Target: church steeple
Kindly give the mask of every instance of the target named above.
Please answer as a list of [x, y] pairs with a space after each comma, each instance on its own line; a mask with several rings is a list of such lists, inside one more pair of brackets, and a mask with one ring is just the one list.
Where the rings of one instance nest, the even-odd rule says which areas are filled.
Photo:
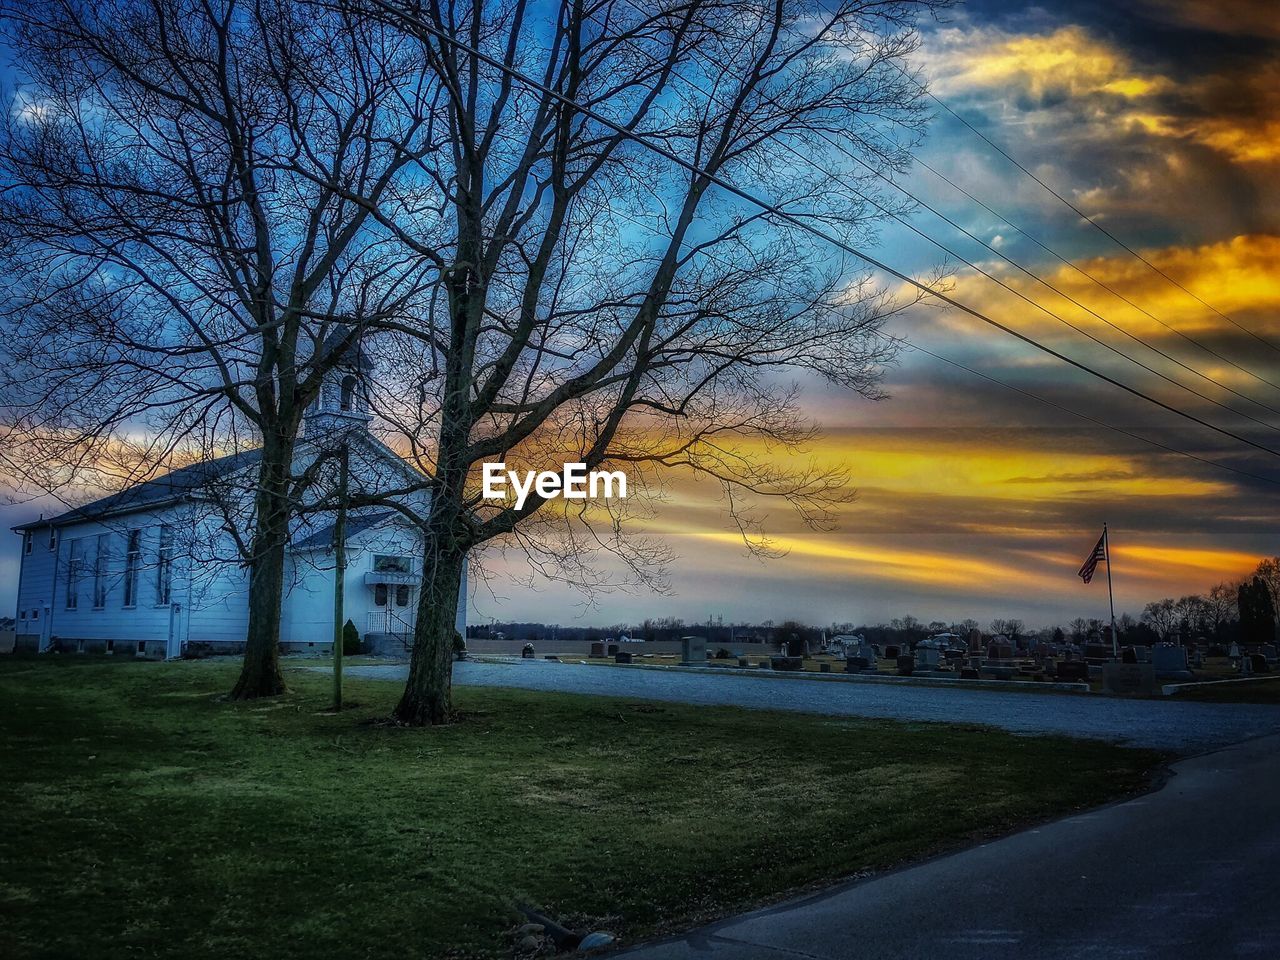
[[[304, 419], [304, 438], [311, 440], [338, 435], [356, 429], [366, 429], [373, 416], [369, 412], [368, 380], [374, 369], [372, 362], [357, 340], [324, 375], [320, 394], [308, 409]], [[322, 357], [331, 355], [348, 335], [349, 330], [339, 329], [326, 339], [319, 352]]]

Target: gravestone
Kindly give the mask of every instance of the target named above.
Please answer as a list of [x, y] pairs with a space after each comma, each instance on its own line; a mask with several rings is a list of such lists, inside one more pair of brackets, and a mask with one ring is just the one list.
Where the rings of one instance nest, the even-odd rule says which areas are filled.
[[819, 673], [831, 673], [831, 664], [828, 662], [823, 662], [819, 664]]
[[888, 659], [897, 659], [900, 654], [900, 647], [897, 645], [888, 645], [885, 649], [884, 656]]
[[967, 641], [968, 647], [968, 651], [973, 654], [980, 653], [982, 648], [982, 632], [975, 628], [969, 631]]
[[619, 645], [615, 643], [607, 645], [607, 655], [610, 656], [616, 655], [619, 651]]
[[531, 659], [535, 658], [535, 647], [530, 643], [526, 643], [522, 649], [522, 658], [527, 659]]
[[1233, 659], [1240, 658], [1240, 651], [1239, 646], [1236, 642], [1232, 642], [1229, 647], [1228, 652], [1228, 656]]
[[1059, 661], [1056, 666], [1056, 675], [1058, 680], [1065, 682], [1088, 682], [1089, 678], [1088, 664], [1083, 661]]
[[971, 667], [963, 667], [960, 672], [960, 678], [963, 680], [975, 680], [980, 679], [980, 674], [978, 669]]
[[950, 665], [954, 665], [961, 664], [964, 660], [966, 656], [965, 651], [959, 650], [945, 650], [944, 655], [946, 662]]
[[633, 661], [633, 656], [631, 652], [627, 651], [619, 651], [614, 654], [615, 663], [622, 664], [631, 664]]
[[749, 667], [750, 665], [749, 659], [746, 657], [739, 657], [737, 663], [739, 667]]
[[915, 658], [910, 655], [899, 655], [896, 660], [897, 666], [897, 671], [900, 676], [912, 676], [915, 666]]
[[878, 658], [875, 648], [869, 643], [864, 641], [859, 644], [856, 652], [853, 656], [866, 659], [873, 668]]
[[1161, 645], [1151, 648], [1151, 665], [1154, 670], [1155, 676], [1161, 679], [1190, 679], [1190, 674], [1187, 662], [1186, 649], [1180, 646]]
[[773, 670], [778, 671], [799, 671], [803, 670], [803, 657], [799, 656], [775, 656], [770, 658], [770, 665]]
[[992, 643], [988, 645], [987, 658], [995, 660], [1005, 660], [1012, 659], [1014, 655], [1012, 646], [1007, 643]]
[[706, 650], [706, 638], [689, 636], [681, 638], [681, 665], [705, 665], [707, 659]]
[[1265, 656], [1261, 654], [1252, 654], [1247, 658], [1251, 664], [1251, 672], [1256, 673], [1266, 673], [1270, 671], [1269, 665]]
[[1239, 664], [1241, 676], [1249, 676], [1253, 674], [1252, 663], [1252, 659], [1249, 657], [1242, 657]]
[[1261, 646], [1259, 651], [1269, 662], [1273, 662], [1277, 660], [1277, 646], [1270, 644], [1266, 644]]
[[846, 658], [846, 673], [850, 673], [875, 672], [876, 668], [873, 662], [864, 657], [859, 656]]
[[927, 647], [922, 647], [917, 649], [915, 653], [916, 659], [916, 666], [922, 669], [934, 669], [938, 667], [940, 660], [940, 651], [935, 648]]
[[605, 656], [605, 647], [603, 643], [599, 642], [592, 642], [590, 648], [590, 656], [593, 658], [600, 658]]
[[1103, 685], [1106, 692], [1121, 694], [1151, 694], [1155, 692], [1156, 680], [1156, 672], [1153, 664], [1108, 662], [1103, 665]]
[[1111, 659], [1113, 655], [1112, 647], [1108, 644], [1100, 643], [1086, 643], [1084, 650], [1084, 657], [1086, 661], [1098, 664]]

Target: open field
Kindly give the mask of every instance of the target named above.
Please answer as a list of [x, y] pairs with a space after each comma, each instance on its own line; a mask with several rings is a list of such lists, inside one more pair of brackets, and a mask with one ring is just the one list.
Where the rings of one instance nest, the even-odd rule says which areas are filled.
[[1226, 683], [1183, 691], [1176, 694], [1176, 700], [1223, 703], [1266, 704], [1280, 705], [1280, 675], [1274, 678], [1243, 683]]
[[509, 957], [517, 901], [530, 902], [573, 924], [604, 927], [631, 940], [732, 912], [803, 886], [888, 866], [1143, 788], [1162, 755], [1099, 743], [1015, 736], [983, 728], [897, 723], [470, 687], [457, 690], [464, 721], [445, 729], [407, 730], [378, 724], [400, 691], [395, 683], [353, 679], [347, 686], [354, 709], [327, 715], [328, 678], [291, 669], [292, 694], [273, 702], [244, 705], [221, 702], [235, 669], [226, 663], [155, 664], [46, 657], [0, 660], [0, 797], [7, 825], [0, 839], [0, 954], [9, 957]]

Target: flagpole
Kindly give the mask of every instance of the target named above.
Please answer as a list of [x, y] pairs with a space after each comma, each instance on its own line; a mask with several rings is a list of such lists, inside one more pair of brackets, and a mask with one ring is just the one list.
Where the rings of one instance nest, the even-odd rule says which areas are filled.
[[1109, 541], [1109, 532], [1106, 522], [1104, 522], [1104, 553], [1107, 565], [1109, 599], [1113, 652], [1113, 657], [1119, 657], [1113, 593]]

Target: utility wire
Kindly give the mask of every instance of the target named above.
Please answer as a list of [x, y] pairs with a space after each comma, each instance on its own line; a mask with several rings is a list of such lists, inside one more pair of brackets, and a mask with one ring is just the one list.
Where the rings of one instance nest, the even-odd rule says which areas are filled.
[[[1131, 431], [1098, 418], [979, 370], [962, 362], [910, 341], [903, 337], [880, 330], [876, 334], [907, 349], [916, 351], [993, 384], [1081, 420], [1126, 437], [1203, 464], [1271, 485], [1280, 486], [1280, 479], [1259, 474], [1224, 463]], [[611, 215], [627, 221], [658, 236], [663, 235], [652, 226], [618, 210], [610, 209]], [[709, 252], [705, 248], [698, 251], [700, 256], [732, 269], [736, 266], [724, 258]]]
[[1215, 314], [1252, 338], [1275, 352], [1280, 353], [1280, 345], [1246, 327], [1205, 300], [1145, 257], [1095, 220], [1011, 155], [932, 92], [900, 65], [898, 70], [919, 89], [974, 134], [1037, 184], [1122, 249], [1134, 257], [1158, 275]]
[[1245, 367], [1192, 336], [1178, 329], [1152, 313], [1082, 267], [1062, 255], [1004, 214], [994, 209], [980, 198], [949, 178], [916, 154], [908, 153], [912, 160], [936, 178], [981, 207], [1004, 224], [1010, 227], [1060, 262], [1143, 315], [1223, 363], [1275, 389], [1280, 390], [1280, 384]]
[[[887, 208], [873, 197], [852, 186], [786, 141], [778, 141], [778, 145], [832, 182], [840, 185], [952, 257], [1020, 299], [1114, 354], [1198, 398], [1270, 430], [1278, 429], [1267, 421], [1238, 410], [1183, 383], [1120, 350], [1013, 287], [920, 229], [906, 218]], [[859, 157], [844, 144], [821, 130], [815, 130], [817, 136], [885, 182], [1027, 276], [1140, 345], [1213, 385], [1279, 416], [1280, 410], [1252, 398], [1204, 374], [1119, 326], [987, 243], [886, 176]], [[681, 74], [680, 79], [697, 92], [722, 106], [716, 95]], [[762, 91], [760, 97], [775, 107], [783, 107]], [[623, 1], [641, 16], [646, 14], [630, 0]]]
[[696, 164], [683, 158], [558, 91], [424, 21], [414, 19], [412, 26], [508, 75], [525, 86], [557, 101], [619, 135], [667, 159], [678, 166], [735, 196], [860, 259], [869, 265], [1059, 360], [1117, 388], [1177, 416], [1254, 448], [1280, 458], [1280, 451], [1205, 420], [1171, 405], [1034, 339], [998, 321], [979, 310], [938, 291], [846, 242]]

